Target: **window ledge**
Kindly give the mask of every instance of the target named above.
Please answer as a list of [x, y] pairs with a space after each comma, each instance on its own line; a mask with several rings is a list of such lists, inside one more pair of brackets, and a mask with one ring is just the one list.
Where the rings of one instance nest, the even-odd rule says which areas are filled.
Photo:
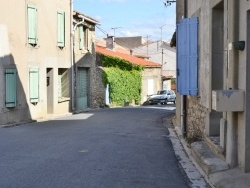
[[70, 101], [70, 98], [68, 97], [62, 97], [58, 98], [58, 103], [67, 102], [65, 101]]

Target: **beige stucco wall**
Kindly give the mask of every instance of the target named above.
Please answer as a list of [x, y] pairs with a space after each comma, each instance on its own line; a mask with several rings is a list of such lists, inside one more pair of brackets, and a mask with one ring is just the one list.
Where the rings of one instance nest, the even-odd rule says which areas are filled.
[[[47, 2], [40, 0], [18, 1], [10, 0], [1, 2], [0, 10], [1, 14], [0, 21], [0, 73], [0, 110], [0, 124], [23, 121], [30, 119], [37, 119], [46, 117], [47, 113], [46, 68], [53, 68], [54, 72], [54, 88], [52, 96], [54, 114], [69, 112], [69, 102], [61, 103], [59, 105], [57, 98], [57, 76], [58, 68], [70, 68], [70, 3], [65, 1], [58, 0]], [[13, 68], [16, 67], [18, 71], [18, 77], [19, 81], [18, 88], [18, 100], [17, 107], [13, 109], [5, 108], [5, 95], [4, 72], [5, 68]], [[37, 7], [38, 15], [38, 45], [35, 47], [30, 46], [27, 42], [27, 4], [33, 4]], [[29, 67], [39, 67], [39, 90], [40, 100], [35, 106], [29, 102]], [[65, 46], [62, 50], [57, 47], [57, 11], [65, 11]]]
[[[161, 68], [153, 68], [147, 67], [149, 68], [145, 68], [142, 72], [142, 83], [141, 100], [141, 104], [143, 104], [146, 100], [147, 102], [148, 95], [152, 94], [156, 94], [158, 90], [161, 90]], [[153, 93], [149, 93], [148, 82], [149, 80], [153, 80]]]
[[240, 8], [239, 21], [239, 40], [246, 41], [246, 42], [246, 46], [244, 51], [239, 51], [239, 71], [238, 75], [239, 75], [238, 85], [239, 89], [245, 90], [247, 92], [245, 100], [245, 106], [246, 104], [245, 110], [243, 113], [239, 113], [238, 116], [238, 150], [239, 164], [240, 168], [244, 171], [249, 172], [250, 170], [250, 150], [248, 149], [250, 146], [250, 130], [249, 126], [250, 118], [250, 112], [249, 105], [248, 105], [250, 101], [248, 96], [250, 92], [249, 87], [250, 83], [249, 82], [249, 76], [250, 69], [249, 65], [250, 61], [249, 57], [250, 53], [249, 43], [247, 43], [249, 39], [250, 35], [250, 28], [246, 28], [248, 24], [250, 27], [250, 15], [248, 19], [246, 15], [250, 14], [249, 10], [250, 10], [250, 2], [248, 1], [240, 1], [239, 8]]

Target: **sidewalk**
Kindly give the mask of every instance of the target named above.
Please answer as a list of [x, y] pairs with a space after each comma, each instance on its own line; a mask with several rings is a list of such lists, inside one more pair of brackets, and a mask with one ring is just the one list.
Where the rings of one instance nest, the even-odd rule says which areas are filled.
[[[250, 187], [250, 173], [243, 173], [239, 168], [230, 169], [228, 164], [222, 159], [216, 156], [204, 142], [193, 142], [189, 148], [187, 142], [183, 139], [181, 134], [180, 127], [176, 125], [175, 119], [172, 120], [174, 127], [173, 129], [168, 129], [170, 130], [170, 134], [174, 134], [180, 141], [185, 151], [189, 158], [202, 176], [211, 187], [232, 188], [245, 188]], [[193, 187], [197, 187], [195, 183]], [[187, 175], [190, 172], [186, 171]], [[204, 187], [203, 185], [199, 187]], [[177, 155], [178, 157], [178, 152]]]

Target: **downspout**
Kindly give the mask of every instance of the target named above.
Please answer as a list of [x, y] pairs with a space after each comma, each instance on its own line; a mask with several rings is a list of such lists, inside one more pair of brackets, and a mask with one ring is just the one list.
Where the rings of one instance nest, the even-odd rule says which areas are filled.
[[[181, 95], [181, 129], [183, 137], [186, 138], [187, 134], [186, 133], [186, 116], [187, 100], [187, 96], [185, 95]], [[184, 18], [187, 18], [187, 0], [184, 0]]]
[[74, 70], [74, 40], [73, 22], [73, 0], [70, 0], [70, 40], [71, 50], [70, 54], [71, 58], [71, 110], [74, 111], [75, 111], [75, 87]]

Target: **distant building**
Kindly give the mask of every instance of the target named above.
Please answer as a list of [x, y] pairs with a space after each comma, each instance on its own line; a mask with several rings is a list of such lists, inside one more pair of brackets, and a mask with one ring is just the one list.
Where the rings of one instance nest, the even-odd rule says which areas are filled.
[[135, 36], [133, 37], [115, 37], [115, 44], [117, 44], [123, 47], [133, 50], [133, 52], [138, 54], [140, 55], [136, 55], [137, 57], [144, 58], [162, 65], [162, 69], [161, 73], [162, 77], [162, 83], [161, 85], [162, 89], [171, 89], [175, 90], [176, 67], [176, 52], [175, 48], [171, 48], [169, 43], [168, 43], [164, 41], [149, 41], [145, 40], [142, 36]]
[[[98, 57], [101, 54], [109, 56], [114, 57], [120, 58], [132, 63], [133, 64], [140, 65], [144, 67], [144, 69], [142, 72], [142, 84], [141, 99], [140, 104], [143, 104], [147, 99], [149, 95], [156, 94], [159, 89], [160, 91], [161, 87], [161, 65], [157, 63], [150, 61], [146, 59], [140, 58], [137, 56], [142, 56], [138, 53], [133, 54], [133, 52], [128, 49], [118, 45], [110, 45], [108, 46], [113, 46], [115, 48], [107, 48], [106, 45], [106, 40], [101, 39], [97, 39], [96, 44], [97, 61], [100, 61]], [[111, 36], [108, 40], [114, 41]], [[98, 62], [99, 65], [103, 64], [100, 62]]]

